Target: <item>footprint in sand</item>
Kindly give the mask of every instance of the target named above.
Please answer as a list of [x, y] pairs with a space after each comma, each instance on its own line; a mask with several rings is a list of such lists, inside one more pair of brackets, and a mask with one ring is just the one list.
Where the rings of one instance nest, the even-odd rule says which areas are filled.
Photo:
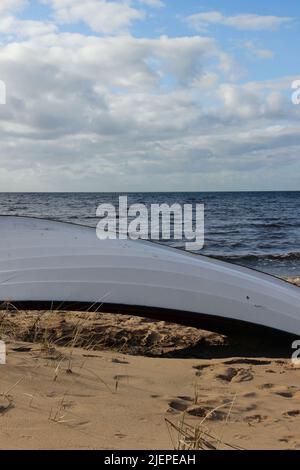
[[283, 388], [275, 390], [274, 393], [275, 394], [284, 398], [288, 398], [286, 399], [292, 398], [295, 396], [297, 389], [296, 387], [286, 387], [288, 388]]
[[247, 416], [244, 418], [244, 421], [250, 425], [260, 424], [268, 419], [268, 416], [260, 415], [261, 414], [257, 414], [253, 415]]
[[300, 410], [291, 410], [283, 414], [284, 417], [290, 418], [299, 417], [300, 415]]
[[186, 411], [188, 409], [189, 405], [186, 401], [178, 399], [177, 399], [169, 402], [169, 410], [168, 408], [167, 412], [175, 413], [178, 413]]
[[208, 420], [215, 421], [222, 420], [226, 419], [227, 413], [223, 411], [214, 409], [213, 408], [205, 407], [193, 406], [187, 410], [187, 413], [192, 416], [200, 417], [205, 418]]
[[253, 392], [248, 392], [246, 393], [242, 396], [248, 399], [256, 399], [257, 397], [257, 393]]
[[262, 390], [269, 390], [274, 388], [274, 384], [270, 383], [265, 383], [267, 384], [262, 384], [261, 386], [257, 387]]
[[210, 364], [203, 364], [199, 365], [193, 366], [193, 369], [199, 370], [200, 372], [200, 370], [204, 370], [204, 369], [212, 367], [212, 365]]
[[184, 398], [188, 398], [188, 401], [179, 399], [173, 400], [169, 402], [169, 408], [166, 412], [173, 413], [181, 413], [185, 412], [191, 416], [203, 418], [210, 420], [222, 420], [226, 418], [226, 412], [219, 410], [213, 411], [215, 407], [211, 406], [202, 407], [198, 405], [191, 405], [192, 400], [189, 396]]
[[246, 358], [243, 358], [239, 359], [232, 359], [224, 362], [224, 364], [231, 365], [251, 365], [262, 366], [269, 365], [273, 362], [266, 360], [250, 359]]
[[198, 376], [198, 377], [202, 375], [203, 371], [206, 369], [211, 368], [211, 365], [207, 364], [203, 364], [201, 365], [193, 366], [193, 370], [194, 368], [197, 372], [196, 371], [196, 376]]
[[177, 398], [180, 400], [188, 402], [192, 402], [193, 400], [191, 397], [187, 396], [178, 396]]
[[243, 369], [227, 368], [224, 373], [216, 375], [216, 379], [227, 382], [237, 382], [235, 383], [248, 382], [252, 380], [253, 380], [253, 375], [250, 371], [246, 369], [241, 368]]
[[[169, 402], [169, 408], [166, 412], [173, 413], [182, 413], [184, 412], [191, 416], [203, 418], [213, 421], [222, 420], [226, 418], [227, 414], [227, 410], [222, 410], [216, 409], [218, 405], [215, 400], [205, 400], [205, 406], [200, 406], [194, 402], [193, 398], [186, 396], [178, 396], [177, 398]], [[226, 404], [227, 400], [224, 400], [224, 404]], [[230, 404], [230, 399], [227, 403]]]
[[292, 392], [288, 391], [284, 391], [280, 392], [274, 392], [278, 395], [285, 398], [293, 398], [294, 394]]
[[257, 410], [257, 405], [254, 403], [252, 403], [247, 406], [241, 407], [238, 408], [241, 413], [247, 412], [245, 413], [251, 412]]
[[8, 396], [4, 397], [0, 397], [0, 415], [4, 415], [5, 414], [9, 411], [14, 407], [12, 399]]
[[287, 444], [287, 450], [294, 449], [298, 450], [300, 448], [299, 439], [295, 438], [295, 436], [284, 436], [277, 441], [285, 444]]
[[293, 437], [295, 436], [290, 436], [291, 435], [287, 436], [284, 436], [277, 441], [284, 443], [288, 443], [295, 438]]

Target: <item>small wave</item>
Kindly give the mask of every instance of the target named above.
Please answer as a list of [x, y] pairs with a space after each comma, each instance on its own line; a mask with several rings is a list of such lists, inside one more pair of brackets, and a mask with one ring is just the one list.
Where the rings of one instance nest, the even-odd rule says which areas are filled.
[[270, 261], [295, 261], [300, 260], [300, 252], [291, 252], [289, 253], [268, 254], [264, 253], [258, 254], [236, 255], [214, 255], [213, 257], [221, 260], [239, 262], [257, 262], [261, 260]]
[[21, 211], [26, 210], [29, 208], [26, 206], [10, 206], [10, 207], [6, 209], [10, 212]]
[[267, 224], [264, 223], [260, 224], [254, 224], [254, 227], [258, 228], [267, 229], [285, 229], [298, 228], [299, 226], [299, 224], [295, 223], [275, 223]]

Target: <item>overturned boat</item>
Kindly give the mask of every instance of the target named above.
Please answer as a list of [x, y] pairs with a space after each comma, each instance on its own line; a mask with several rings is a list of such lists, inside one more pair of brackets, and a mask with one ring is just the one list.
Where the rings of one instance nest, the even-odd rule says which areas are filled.
[[245, 268], [142, 240], [98, 240], [95, 229], [78, 225], [34, 218], [7, 216], [0, 216], [0, 299], [3, 304], [11, 303], [17, 306], [39, 308], [88, 309], [130, 313], [195, 326], [226, 333], [242, 329], [274, 330], [294, 335], [300, 335], [300, 289], [274, 277]]

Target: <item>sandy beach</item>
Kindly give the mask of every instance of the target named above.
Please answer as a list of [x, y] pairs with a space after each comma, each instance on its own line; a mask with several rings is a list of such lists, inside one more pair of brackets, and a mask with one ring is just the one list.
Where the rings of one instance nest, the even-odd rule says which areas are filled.
[[[151, 466], [204, 464], [206, 455], [197, 451], [227, 451], [215, 456], [224, 463], [223, 455], [236, 458], [242, 450], [300, 450], [300, 78], [298, 45], [300, 41], [300, 1], [260, 1], [89, 0], [0, 0], [0, 450], [97, 450], [98, 465]], [[182, 451], [192, 451], [194, 461], [182, 458]], [[82, 453], [85, 467], [92, 452]]]
[[195, 446], [191, 437], [201, 430], [200, 448], [281, 449], [300, 449], [300, 370], [291, 363], [291, 349], [272, 343], [263, 344], [261, 340], [227, 338], [217, 334], [141, 318], [104, 313], [54, 312], [18, 312], [10, 308], [2, 310], [0, 317], [1, 338], [7, 342], [7, 365], [0, 365], [0, 449], [172, 449]]

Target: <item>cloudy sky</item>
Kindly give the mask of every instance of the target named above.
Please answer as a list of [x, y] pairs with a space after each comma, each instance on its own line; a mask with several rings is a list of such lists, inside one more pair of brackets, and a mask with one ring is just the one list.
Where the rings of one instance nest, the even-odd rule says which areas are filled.
[[140, 191], [270, 190], [300, 190], [300, 107], [291, 103], [291, 82], [300, 79], [299, 55], [300, 3], [292, 0], [78, 0], [0, 0], [0, 80], [6, 84], [6, 105], [0, 104], [0, 191]]

